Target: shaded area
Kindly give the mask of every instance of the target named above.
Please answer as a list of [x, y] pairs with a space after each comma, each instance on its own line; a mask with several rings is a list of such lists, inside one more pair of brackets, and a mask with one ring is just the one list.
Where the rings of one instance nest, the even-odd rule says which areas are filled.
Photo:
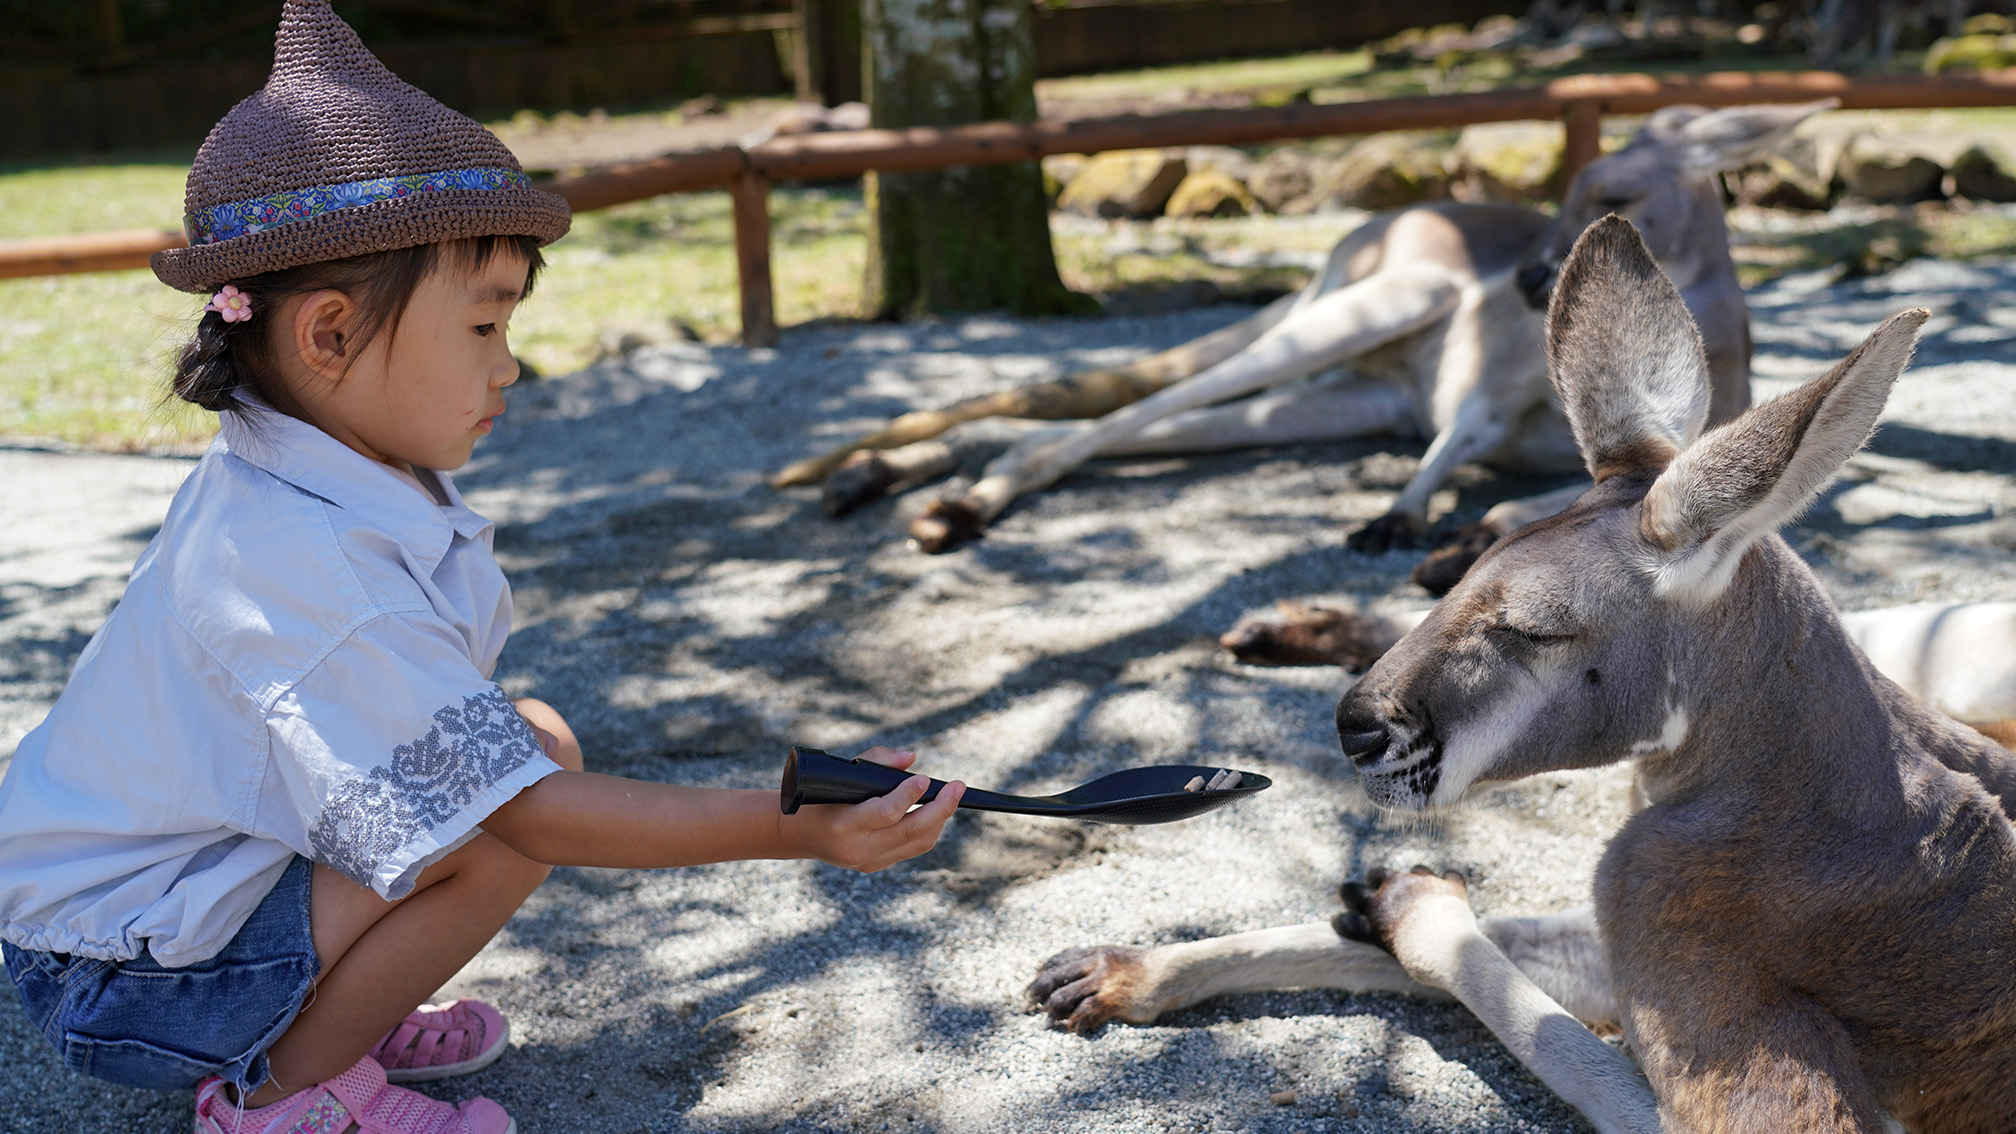
[[[1284, 596], [1402, 607], [1427, 601], [1404, 581], [1414, 557], [1345, 554], [1344, 531], [1380, 513], [1413, 469], [1419, 446], [1369, 442], [1095, 464], [1015, 506], [982, 542], [942, 558], [908, 552], [899, 534], [916, 495], [825, 522], [810, 489], [777, 495], [763, 485], [770, 470], [887, 415], [1172, 345], [1245, 314], [1222, 308], [1135, 319], [1025, 323], [999, 319], [793, 330], [775, 353], [672, 343], [582, 373], [515, 388], [502, 427], [458, 480], [488, 516], [517, 595], [518, 624], [498, 675], [510, 690], [545, 697], [576, 723], [595, 769], [679, 783], [773, 788], [787, 743], [850, 753], [878, 741], [917, 747], [928, 771], [1007, 791], [1051, 791], [1130, 763], [1195, 762], [1251, 768], [1277, 781], [1269, 792], [1183, 824], [1129, 829], [968, 814], [929, 855], [870, 877], [802, 863], [734, 863], [674, 872], [560, 870], [452, 989], [494, 998], [512, 1018], [515, 1050], [493, 1068], [435, 1093], [496, 1096], [532, 1131], [934, 1130], [1558, 1131], [1577, 1121], [1458, 1007], [1307, 991], [1228, 998], [1088, 1039], [1054, 1032], [1019, 1011], [1020, 990], [1042, 958], [1071, 945], [1173, 941], [1330, 916], [1336, 882], [1374, 865], [1421, 861], [1464, 868], [1486, 913], [1545, 912], [1582, 900], [1603, 838], [1625, 812], [1620, 774], [1538, 776], [1430, 824], [1383, 819], [1358, 794], [1331, 731], [1338, 673], [1244, 670], [1219, 658], [1214, 638], [1242, 615]], [[1928, 596], [2016, 597], [2006, 541], [2016, 455], [2016, 373], [1979, 332], [2015, 282], [2004, 267], [1910, 277], [1906, 270], [1837, 288], [1764, 290], [1757, 315], [1761, 388], [1832, 362], [1890, 308], [1927, 302], [1942, 314], [1872, 448], [1791, 535], [1847, 607]], [[140, 524], [119, 522], [69, 581], [16, 579], [31, 544], [0, 541], [0, 691], [18, 685], [24, 711], [46, 700], [119, 591], [102, 559], [135, 553]], [[0, 1010], [0, 1127], [27, 1132], [168, 1127], [184, 1121], [188, 1097], [108, 1090], [59, 1071], [16, 1013]], [[1492, 503], [1564, 484], [1466, 469], [1436, 503], [1449, 524], [1476, 518]], [[76, 479], [56, 470], [40, 491], [62, 492]]]

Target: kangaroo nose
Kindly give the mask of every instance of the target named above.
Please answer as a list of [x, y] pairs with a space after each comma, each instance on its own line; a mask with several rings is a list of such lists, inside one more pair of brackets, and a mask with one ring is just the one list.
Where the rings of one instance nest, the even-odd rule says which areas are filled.
[[1522, 266], [1516, 273], [1515, 284], [1530, 306], [1539, 309], [1544, 309], [1548, 300], [1555, 271], [1555, 266], [1545, 261], [1535, 261]]
[[1386, 725], [1374, 715], [1366, 705], [1347, 694], [1339, 706], [1336, 715], [1336, 724], [1342, 752], [1358, 766], [1364, 766], [1386, 749], [1389, 735]]

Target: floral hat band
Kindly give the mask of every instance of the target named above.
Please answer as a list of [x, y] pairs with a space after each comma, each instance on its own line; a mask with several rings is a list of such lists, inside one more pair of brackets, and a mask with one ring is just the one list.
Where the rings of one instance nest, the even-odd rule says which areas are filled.
[[211, 244], [337, 211], [425, 193], [455, 190], [524, 190], [530, 187], [529, 177], [515, 169], [463, 169], [376, 179], [287, 191], [270, 196], [218, 205], [185, 215], [185, 232], [192, 247]]

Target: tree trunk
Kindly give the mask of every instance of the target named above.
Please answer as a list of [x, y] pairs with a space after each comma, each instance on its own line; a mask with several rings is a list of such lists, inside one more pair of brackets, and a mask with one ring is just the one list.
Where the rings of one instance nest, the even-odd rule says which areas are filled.
[[[902, 315], [1005, 307], [1022, 315], [1084, 311], [1097, 305], [1065, 288], [1056, 271], [1039, 165], [1026, 163], [867, 176], [866, 191], [872, 226], [866, 291], [871, 308], [879, 315]], [[988, 120], [1030, 121], [1035, 118], [1033, 24], [1028, 0], [864, 0], [867, 83], [873, 127], [884, 128], [949, 125]]]

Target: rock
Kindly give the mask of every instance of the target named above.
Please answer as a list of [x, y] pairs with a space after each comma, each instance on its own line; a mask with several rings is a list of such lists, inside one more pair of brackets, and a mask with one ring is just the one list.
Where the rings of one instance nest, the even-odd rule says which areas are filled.
[[1295, 1106], [1298, 1100], [1298, 1093], [1292, 1090], [1285, 1090], [1272, 1093], [1269, 1100], [1277, 1107]]
[[1045, 156], [1040, 162], [1046, 194], [1051, 205], [1055, 205], [1065, 188], [1087, 162], [1087, 155], [1072, 153]]
[[1552, 197], [1559, 174], [1566, 130], [1561, 122], [1508, 122], [1470, 125], [1461, 130], [1452, 157], [1452, 193], [1468, 201], [1531, 202]]
[[1235, 217], [1249, 215], [1254, 209], [1254, 202], [1245, 185], [1224, 173], [1214, 170], [1203, 170], [1189, 173], [1171, 196], [1166, 208], [1167, 215], [1174, 217]]
[[1200, 145], [1186, 148], [1185, 158], [1188, 169], [1193, 174], [1206, 171], [1220, 173], [1243, 184], [1251, 178], [1256, 163], [1248, 153], [1232, 147]]
[[1939, 198], [1944, 170], [1934, 161], [1893, 141], [1863, 135], [1851, 140], [1841, 159], [1840, 173], [1847, 192], [1869, 202], [1896, 204]]
[[2016, 35], [2002, 34], [1971, 34], [1935, 41], [1927, 51], [1924, 66], [1927, 73], [1934, 74], [1949, 72], [1988, 71], [2016, 65]]
[[1976, 144], [1961, 153], [1948, 165], [1949, 195], [1985, 202], [2016, 202], [2016, 163], [2001, 151]]
[[[1335, 161], [1320, 167], [1310, 197], [1315, 198], [1313, 209], [1343, 207], [1380, 210], [1449, 196], [1448, 149], [1439, 132], [1396, 131], [1367, 137]], [[1282, 212], [1314, 211], [1290, 207]]]
[[1059, 208], [1089, 216], [1146, 218], [1158, 215], [1187, 173], [1187, 164], [1182, 156], [1159, 150], [1133, 150], [1102, 153], [1090, 158], [1064, 188], [1058, 202]]
[[720, 99], [712, 95], [703, 95], [683, 102], [679, 108], [682, 118], [689, 120], [702, 117], [718, 116], [724, 113], [724, 108]]
[[1738, 204], [1812, 210], [1824, 210], [1830, 207], [1836, 194], [1837, 171], [1845, 145], [1837, 139], [1815, 139], [1795, 136], [1756, 162], [1730, 174], [1728, 180], [1734, 198]]
[[1313, 190], [1315, 159], [1305, 151], [1289, 147], [1282, 147], [1271, 151], [1256, 162], [1246, 180], [1248, 190], [1257, 203], [1270, 212], [1278, 212], [1288, 203], [1307, 196]]

